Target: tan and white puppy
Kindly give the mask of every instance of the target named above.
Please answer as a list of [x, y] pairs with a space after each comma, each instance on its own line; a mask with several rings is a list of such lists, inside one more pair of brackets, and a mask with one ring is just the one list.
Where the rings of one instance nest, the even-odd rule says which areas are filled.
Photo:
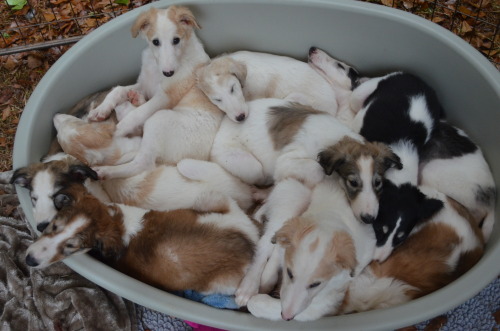
[[303, 214], [289, 220], [275, 233], [274, 240], [282, 256], [281, 264], [282, 276], [280, 299], [276, 299], [266, 294], [260, 294], [250, 297], [247, 306], [250, 312], [256, 316], [273, 320], [291, 320], [308, 321], [337, 313], [352, 278], [359, 274], [371, 260], [375, 246], [375, 236], [371, 226], [359, 222], [354, 216], [342, 188], [336, 180], [327, 178], [313, 189], [309, 206]]
[[[199, 195], [191, 209], [182, 209], [166, 212], [151, 211], [119, 204], [103, 204], [85, 190], [82, 185], [74, 184], [59, 192], [54, 198], [54, 203], [60, 206], [60, 210], [39, 238], [27, 248], [26, 263], [32, 267], [43, 267], [72, 255], [96, 250], [117, 269], [141, 281], [168, 291], [174, 291], [191, 289], [205, 294], [218, 293], [228, 295], [233, 294], [252, 259], [255, 244], [258, 239], [258, 231], [256, 226], [231, 198], [212, 192], [205, 192]], [[225, 261], [222, 268], [220, 260]]]
[[193, 205], [197, 195], [204, 191], [216, 191], [224, 194], [234, 199], [243, 210], [251, 208], [254, 203], [254, 194], [259, 194], [261, 191], [246, 184], [228, 173], [217, 164], [206, 161], [187, 159], [181, 161], [175, 166], [160, 166], [149, 172], [144, 172], [138, 175], [124, 179], [97, 181], [97, 174], [90, 168], [69, 155], [63, 153], [53, 156], [44, 163], [33, 163], [26, 167], [17, 168], [10, 181], [28, 189], [32, 200], [34, 218], [38, 230], [42, 231], [58, 211], [53, 202], [53, 198], [57, 192], [74, 182], [82, 182], [92, 194], [105, 203], [112, 202], [121, 203], [146, 209], [165, 211], [183, 208], [188, 208]]
[[481, 258], [484, 248], [484, 240], [480, 229], [475, 219], [463, 205], [430, 187], [419, 186], [419, 189], [429, 198], [437, 199], [443, 202], [444, 207], [429, 220], [415, 227], [403, 245], [397, 247], [383, 263], [373, 262], [357, 277], [352, 282], [343, 305], [342, 313], [350, 313], [390, 307], [421, 297], [437, 290], [455, 280], [467, 271]]
[[311, 106], [318, 110], [327, 112], [335, 116], [337, 112], [336, 92], [323, 78], [304, 62], [289, 57], [257, 52], [239, 51], [229, 54], [225, 54], [214, 59], [206, 66], [199, 69], [197, 73], [198, 85], [214, 104], [226, 113], [227, 117], [236, 122], [243, 122], [249, 115], [249, 109], [245, 102], [261, 98], [284, 98], [291, 94], [298, 92], [304, 94]]
[[125, 86], [116, 86], [99, 106], [92, 110], [89, 115], [89, 120], [100, 121], [106, 119], [115, 108], [127, 100], [129, 91], [134, 90], [144, 95], [147, 102], [133, 110], [118, 123], [115, 135], [124, 136], [132, 133], [142, 126], [149, 117], [160, 109], [172, 109], [191, 88], [195, 82], [194, 71], [196, 67], [209, 61], [209, 57], [205, 52], [201, 43], [195, 34], [193, 30], [200, 27], [191, 11], [187, 7], [177, 6], [171, 6], [165, 9], [152, 8], [139, 15], [131, 28], [132, 37], [141, 36], [148, 41], [148, 47], [143, 51], [142, 58], [141, 70], [136, 84]]

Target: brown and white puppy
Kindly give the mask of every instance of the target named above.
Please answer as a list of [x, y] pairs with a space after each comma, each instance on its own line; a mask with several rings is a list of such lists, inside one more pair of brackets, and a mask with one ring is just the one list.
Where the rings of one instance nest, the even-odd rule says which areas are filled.
[[43, 267], [72, 255], [96, 249], [117, 269], [146, 283], [168, 291], [174, 291], [190, 289], [206, 294], [215, 293], [230, 295], [234, 293], [252, 258], [255, 244], [258, 239], [258, 232], [256, 226], [232, 199], [218, 193], [206, 192], [200, 194], [191, 209], [181, 209], [168, 212], [150, 211], [120, 204], [104, 204], [87, 192], [81, 184], [73, 184], [54, 195], [54, 203], [60, 206], [60, 210], [37, 240], [27, 249], [26, 262], [31, 267]]
[[343, 313], [357, 312], [394, 306], [431, 293], [448, 284], [462, 275], [474, 265], [482, 257], [484, 246], [484, 241], [481, 231], [474, 218], [461, 204], [430, 187], [419, 186], [419, 189], [429, 198], [440, 200], [444, 207], [427, 221], [417, 226], [403, 244], [395, 249], [383, 263], [373, 262], [357, 277], [352, 282], [342, 309]]
[[60, 153], [60, 159], [48, 161], [44, 163], [34, 163], [26, 167], [16, 169], [11, 179], [12, 183], [17, 184], [28, 189], [32, 199], [34, 220], [38, 230], [42, 232], [57, 211], [52, 200], [56, 193], [74, 181], [84, 183], [88, 190], [103, 202], [116, 202], [143, 208], [164, 211], [191, 207], [200, 192], [212, 190], [225, 194], [234, 199], [242, 209], [246, 210], [254, 206], [254, 194], [261, 194], [261, 190], [251, 187], [228, 173], [217, 164], [211, 162], [191, 159], [184, 159], [175, 166], [160, 166], [149, 172], [144, 172], [138, 175], [124, 179], [97, 181], [97, 174], [89, 167], [69, 155]]

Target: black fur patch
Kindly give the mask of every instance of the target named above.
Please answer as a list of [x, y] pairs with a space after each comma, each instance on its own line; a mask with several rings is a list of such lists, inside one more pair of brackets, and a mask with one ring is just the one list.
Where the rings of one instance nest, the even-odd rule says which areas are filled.
[[[383, 246], [387, 241], [389, 236], [394, 230], [400, 217], [401, 219], [400, 225], [393, 238], [392, 247], [396, 247], [402, 243], [410, 234], [413, 229], [418, 223], [426, 221], [430, 218], [444, 206], [442, 201], [435, 199], [427, 198], [417, 187], [407, 183], [397, 186], [388, 180], [385, 180], [383, 190], [379, 202], [379, 211], [376, 219], [373, 224], [376, 236], [377, 246]], [[388, 227], [388, 231], [383, 231], [384, 226]], [[401, 232], [402, 236], [396, 235]]]
[[486, 188], [482, 187], [478, 187], [477, 191], [476, 192], [476, 201], [481, 204], [487, 206], [493, 206], [495, 203], [496, 198], [497, 194], [496, 189], [495, 187], [488, 187]]
[[376, 89], [364, 102], [364, 106], [370, 105], [366, 112], [360, 134], [370, 141], [379, 141], [387, 144], [391, 144], [404, 139], [412, 142], [419, 150], [424, 144], [428, 134], [426, 127], [420, 122], [412, 121], [409, 115], [410, 98], [423, 95], [425, 98], [430, 116], [434, 123], [438, 122], [444, 113], [435, 93], [426, 83], [416, 76], [406, 73], [396, 73], [380, 81]]
[[467, 136], [460, 134], [458, 129], [444, 121], [437, 122], [437, 126], [433, 137], [424, 147], [420, 156], [421, 162], [425, 162], [436, 159], [446, 159], [463, 156], [463, 155], [475, 153], [478, 149], [477, 145], [472, 142]]
[[359, 82], [360, 76], [358, 72], [358, 71], [353, 68], [349, 68], [348, 72], [347, 73], [351, 81], [351, 90], [353, 90], [361, 84]]

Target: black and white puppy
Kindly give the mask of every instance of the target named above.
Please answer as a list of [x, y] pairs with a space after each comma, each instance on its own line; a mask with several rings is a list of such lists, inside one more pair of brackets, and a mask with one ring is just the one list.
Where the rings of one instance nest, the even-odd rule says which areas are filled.
[[398, 169], [389, 169], [386, 173], [386, 178], [380, 198], [379, 213], [373, 221], [377, 239], [377, 246], [374, 258], [380, 261], [385, 260], [396, 246], [402, 243], [416, 224], [429, 218], [440, 209], [442, 205], [426, 198], [418, 190], [418, 175], [419, 157], [426, 143], [430, 141], [433, 136], [440, 118], [444, 117], [444, 112], [433, 89], [417, 76], [408, 73], [396, 72], [382, 77], [374, 78], [365, 82], [352, 92], [351, 103], [352, 111], [358, 111], [353, 123], [353, 130], [358, 132], [369, 141], [375, 141], [386, 143], [400, 158], [402, 166]]
[[423, 148], [420, 158], [419, 184], [432, 187], [452, 198], [468, 209], [481, 229], [485, 242], [490, 238], [495, 219], [496, 186], [490, 169], [479, 147], [461, 130], [443, 121], [439, 121], [434, 137]]

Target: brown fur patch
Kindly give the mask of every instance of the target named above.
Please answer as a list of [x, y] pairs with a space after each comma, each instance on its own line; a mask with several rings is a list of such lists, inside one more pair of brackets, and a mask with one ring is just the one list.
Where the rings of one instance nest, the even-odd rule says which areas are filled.
[[275, 150], [280, 150], [287, 145], [292, 142], [292, 141], [308, 117], [312, 115], [323, 114], [324, 113], [307, 106], [292, 102], [288, 106], [272, 107], [269, 113], [268, 124], [268, 131], [272, 139]]
[[182, 99], [177, 105], [176, 107], [186, 107], [203, 110], [214, 114], [222, 116], [223, 114], [221, 110], [211, 102], [208, 98], [197, 86], [193, 86], [186, 94]]
[[356, 254], [354, 243], [351, 237], [347, 232], [341, 231], [336, 231], [331, 239], [324, 256], [323, 260], [324, 262], [321, 266], [315, 273], [316, 277], [326, 279], [328, 279], [344, 269], [352, 272], [357, 265]]
[[[156, 25], [156, 21], [158, 12], [159, 11], [158, 9], [153, 7], [153, 8], [149, 9], [149, 10], [142, 13], [138, 16], [131, 28], [131, 31], [132, 37], [136, 38], [141, 31], [151, 30], [151, 27]], [[148, 38], [150, 38], [149, 35]]]
[[370, 265], [375, 275], [379, 277], [393, 277], [421, 290], [412, 290], [407, 294], [414, 298], [420, 297], [436, 290], [449, 283], [456, 278], [446, 261], [452, 252], [460, 242], [460, 240], [455, 231], [451, 226], [440, 223], [429, 223], [416, 233], [408, 238], [403, 245], [395, 249], [389, 258], [384, 263], [372, 262]]
[[225, 229], [217, 229], [214, 225], [206, 224], [197, 224], [198, 213], [191, 210], [177, 210], [165, 213], [152, 211], [145, 215], [144, 230], [139, 233], [130, 244], [129, 248], [123, 258], [119, 262], [119, 269], [136, 278], [154, 286], [168, 290], [177, 290], [192, 289], [198, 291], [209, 291], [215, 283], [223, 284], [236, 287], [243, 276], [246, 267], [253, 257], [253, 244], [246, 236], [235, 230]]
[[447, 200], [451, 207], [462, 217], [466, 220], [467, 220], [471, 227], [474, 232], [475, 236], [480, 239], [483, 244], [484, 244], [484, 238], [481, 229], [480, 229], [478, 220], [461, 204], [455, 200], [451, 198], [447, 197]]

